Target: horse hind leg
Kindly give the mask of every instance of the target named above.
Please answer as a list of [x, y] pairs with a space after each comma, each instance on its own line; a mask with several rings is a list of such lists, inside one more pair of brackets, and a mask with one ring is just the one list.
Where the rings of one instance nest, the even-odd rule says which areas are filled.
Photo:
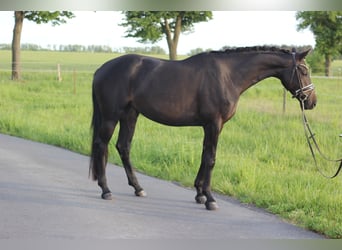
[[125, 170], [128, 180], [128, 184], [134, 188], [136, 196], [146, 196], [146, 193], [140, 185], [134, 172], [134, 169], [130, 161], [130, 152], [131, 142], [134, 134], [136, 122], [137, 122], [138, 112], [132, 108], [128, 108], [125, 113], [120, 120], [120, 129], [118, 138], [116, 146]]
[[106, 172], [106, 168], [108, 157], [108, 144], [111, 138], [115, 128], [117, 122], [107, 121], [102, 124], [100, 128], [98, 136], [95, 139], [93, 145], [93, 163], [94, 179], [98, 181], [98, 185], [102, 188], [102, 193], [101, 197], [106, 200], [111, 200], [112, 198], [111, 192], [107, 184]]

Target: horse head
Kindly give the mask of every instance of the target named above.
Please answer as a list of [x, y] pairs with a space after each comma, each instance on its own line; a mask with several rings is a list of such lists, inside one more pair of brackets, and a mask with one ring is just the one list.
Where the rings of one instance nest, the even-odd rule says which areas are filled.
[[305, 62], [305, 58], [310, 51], [310, 49], [300, 53], [292, 52], [292, 62], [291, 66], [284, 71], [282, 75], [281, 80], [285, 88], [292, 93], [293, 97], [297, 99], [300, 103], [302, 108], [307, 109], [312, 109], [316, 106], [317, 100], [315, 89], [310, 77], [309, 70]]

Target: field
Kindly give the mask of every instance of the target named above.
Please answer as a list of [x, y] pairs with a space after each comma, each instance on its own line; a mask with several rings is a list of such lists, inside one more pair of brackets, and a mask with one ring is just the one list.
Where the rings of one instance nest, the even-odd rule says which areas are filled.
[[[341, 176], [332, 180], [322, 177], [316, 169], [305, 139], [298, 102], [287, 94], [286, 103], [286, 112], [282, 113], [283, 89], [278, 80], [272, 78], [263, 81], [243, 94], [236, 115], [225, 126], [219, 140], [216, 164], [213, 173], [212, 187], [217, 192], [235, 197], [242, 202], [264, 208], [295, 224], [323, 234], [331, 238], [342, 238], [342, 188]], [[13, 83], [10, 79], [10, 51], [0, 51], [0, 132], [60, 146], [86, 155], [90, 154], [90, 123], [92, 111], [91, 96], [91, 81], [94, 70], [107, 60], [118, 55], [104, 54], [53, 52], [22, 52], [23, 81]], [[132, 161], [138, 171], [165, 179], [175, 181], [187, 186], [192, 186], [199, 167], [203, 133], [201, 127], [185, 127], [177, 128], [160, 125], [140, 116], [132, 146]], [[313, 78], [318, 96], [318, 107], [306, 113], [323, 152], [332, 158], [342, 157], [342, 140], [339, 136], [342, 132], [342, 79]], [[338, 165], [318, 158], [319, 167], [328, 175], [333, 174]], [[110, 144], [110, 162], [122, 165], [114, 148], [117, 134], [117, 130]], [[57, 63], [61, 66], [62, 82], [57, 81]], [[84, 176], [87, 177], [88, 166], [84, 166]], [[109, 184], [115, 196], [114, 186], [109, 179]], [[340, 61], [334, 64], [341, 65]]]

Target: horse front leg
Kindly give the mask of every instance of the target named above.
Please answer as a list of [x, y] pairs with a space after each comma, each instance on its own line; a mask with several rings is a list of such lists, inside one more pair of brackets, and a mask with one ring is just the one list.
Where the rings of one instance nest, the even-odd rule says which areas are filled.
[[202, 152], [202, 161], [196, 178], [195, 181], [194, 185], [196, 189], [197, 193], [195, 197], [196, 202], [200, 204], [205, 204], [206, 200], [207, 200], [205, 194], [204, 196], [203, 192], [204, 172], [204, 166], [203, 156], [204, 152]]
[[205, 132], [203, 145], [202, 158], [200, 168], [195, 181], [195, 187], [197, 191], [196, 199], [197, 203], [205, 204], [206, 208], [209, 210], [217, 210], [218, 206], [211, 192], [211, 176], [213, 168], [215, 163], [217, 142], [221, 127], [214, 123], [208, 125], [204, 127], [204, 134]]

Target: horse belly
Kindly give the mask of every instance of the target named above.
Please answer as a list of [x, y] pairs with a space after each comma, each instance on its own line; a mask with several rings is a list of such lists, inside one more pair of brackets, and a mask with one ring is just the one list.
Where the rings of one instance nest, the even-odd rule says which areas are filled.
[[196, 102], [194, 97], [184, 96], [183, 97], [176, 94], [168, 93], [160, 94], [156, 96], [154, 95], [146, 95], [135, 98], [134, 105], [135, 109], [142, 114], [148, 118], [152, 120], [166, 125], [177, 126], [182, 126], [199, 125], [199, 119], [198, 115]]

